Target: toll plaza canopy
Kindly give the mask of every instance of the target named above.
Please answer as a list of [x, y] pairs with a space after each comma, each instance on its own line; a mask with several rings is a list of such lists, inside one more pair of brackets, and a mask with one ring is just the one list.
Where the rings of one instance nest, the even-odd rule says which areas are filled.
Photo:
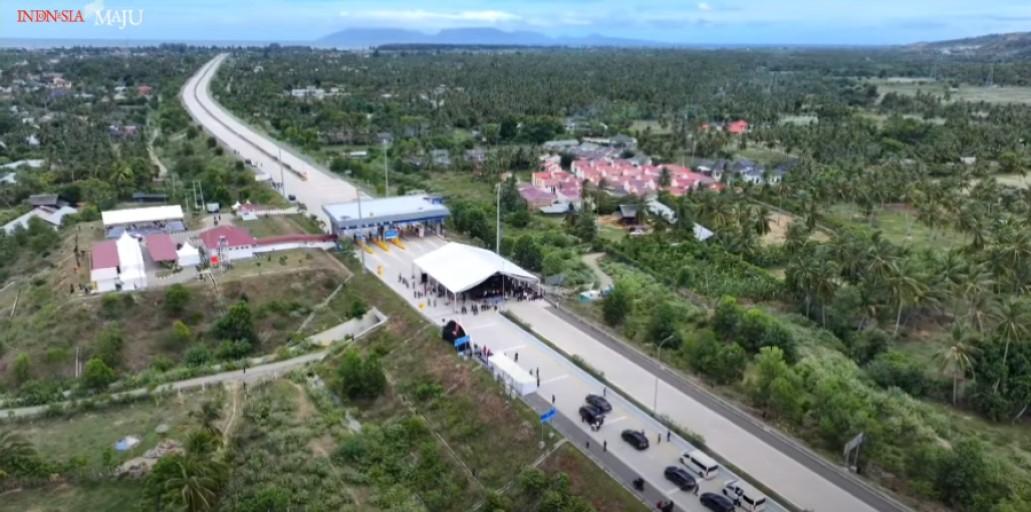
[[453, 294], [457, 294], [468, 291], [497, 275], [530, 284], [537, 283], [538, 278], [524, 269], [491, 251], [467, 245], [451, 242], [434, 251], [417, 258], [413, 263], [414, 267], [426, 274]]

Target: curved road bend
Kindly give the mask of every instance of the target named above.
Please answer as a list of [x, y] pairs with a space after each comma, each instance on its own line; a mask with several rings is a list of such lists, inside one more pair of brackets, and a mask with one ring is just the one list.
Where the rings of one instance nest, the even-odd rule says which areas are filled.
[[[575, 338], [580, 345], [595, 347], [590, 352], [576, 351], [597, 369], [612, 366], [606, 374], [621, 388], [645, 386], [650, 389], [657, 376], [661, 378], [666, 405], [679, 395], [683, 411], [692, 408], [710, 419], [708, 427], [718, 425], [737, 434], [737, 439], [731, 438], [727, 450], [713, 446], [720, 454], [794, 502], [821, 512], [854, 511], [907, 511], [906, 507], [854, 476], [759, 422], [750, 416], [671, 373], [653, 360], [575, 318], [562, 317], [554, 308], [536, 307], [523, 319], [534, 325], [534, 330], [564, 332], [561, 341], [541, 332], [561, 345]], [[224, 143], [274, 177], [278, 170], [278, 163], [274, 157], [282, 149], [283, 160], [295, 168], [308, 171], [309, 179], [304, 181], [289, 173], [285, 173], [287, 190], [322, 219], [321, 204], [354, 199], [357, 191], [353, 186], [300, 158], [235, 119], [212, 99], [208, 90], [211, 78], [226, 56], [222, 54], [206, 64], [189, 80], [183, 90], [183, 101], [194, 118]], [[716, 445], [717, 435], [709, 435], [693, 421], [677, 421], [705, 435], [710, 445]], [[619, 382], [622, 370], [639, 382], [623, 387]], [[651, 392], [629, 392], [640, 401], [650, 402]], [[742, 448], [733, 445], [749, 445], [757, 448], [741, 458]], [[391, 253], [406, 259], [413, 255]], [[603, 361], [608, 354], [610, 361]]]
[[[298, 202], [306, 206], [309, 213], [328, 223], [322, 208], [323, 204], [350, 201], [357, 199], [358, 191], [355, 187], [330, 171], [301, 157], [288, 148], [257, 132], [235, 117], [214, 100], [210, 91], [210, 84], [219, 67], [228, 55], [223, 53], [205, 64], [187, 80], [181, 92], [181, 99], [191, 117], [224, 145], [234, 151], [239, 158], [251, 161], [255, 169], [268, 175], [274, 182], [285, 181], [285, 193], [296, 196]], [[278, 160], [279, 155], [287, 165], [307, 175], [306, 180], [286, 169], [282, 169]]]

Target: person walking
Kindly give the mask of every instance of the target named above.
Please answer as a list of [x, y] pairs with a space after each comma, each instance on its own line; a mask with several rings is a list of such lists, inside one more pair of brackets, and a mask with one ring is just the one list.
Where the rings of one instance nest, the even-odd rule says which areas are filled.
[[603, 451], [606, 452], [607, 452], [607, 440], [603, 441]]
[[552, 394], [551, 399], [553, 405], [555, 404], [556, 400], [556, 398], [554, 394]]
[[657, 444], [661, 444], [662, 440], [662, 436], [660, 432], [658, 435], [657, 433]]
[[670, 442], [671, 438], [671, 432], [672, 431], [668, 430], [666, 436], [666, 441], [669, 442]]

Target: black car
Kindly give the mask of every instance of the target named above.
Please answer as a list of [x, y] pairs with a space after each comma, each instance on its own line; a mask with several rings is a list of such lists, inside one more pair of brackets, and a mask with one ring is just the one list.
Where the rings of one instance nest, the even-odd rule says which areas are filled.
[[596, 395], [590, 394], [586, 396], [585, 401], [589, 404], [595, 407], [605, 413], [611, 412], [612, 407], [608, 401], [604, 397]]
[[717, 512], [734, 512], [735, 506], [731, 500], [722, 495], [714, 493], [703, 493], [700, 497], [701, 504], [708, 509]]
[[582, 420], [588, 423], [593, 424], [604, 418], [604, 412], [590, 404], [580, 407], [579, 412]]
[[640, 451], [647, 449], [649, 446], [649, 441], [643, 432], [628, 429], [623, 431], [621, 434], [622, 439]]
[[695, 478], [683, 468], [678, 466], [669, 466], [665, 468], [664, 473], [665, 478], [678, 486], [681, 490], [688, 491], [697, 486]]

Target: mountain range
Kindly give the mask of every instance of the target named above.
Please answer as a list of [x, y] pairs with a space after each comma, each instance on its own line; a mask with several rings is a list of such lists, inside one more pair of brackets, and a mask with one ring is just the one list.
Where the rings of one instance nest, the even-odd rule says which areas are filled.
[[411, 30], [388, 28], [350, 28], [330, 34], [315, 41], [316, 46], [343, 48], [366, 48], [384, 45], [479, 45], [502, 46], [562, 46], [583, 47], [587, 46], [634, 47], [667, 47], [671, 44], [652, 41], [609, 37], [597, 34], [580, 37], [553, 37], [533, 31], [505, 31], [493, 28], [465, 28], [447, 29], [431, 34]]
[[1014, 32], [1016, 33], [993, 34], [968, 38], [931, 42], [925, 42], [909, 45], [905, 48], [912, 51], [929, 51], [957, 55], [964, 55], [989, 58], [994, 60], [1016, 58], [1031, 58], [1031, 32]]

